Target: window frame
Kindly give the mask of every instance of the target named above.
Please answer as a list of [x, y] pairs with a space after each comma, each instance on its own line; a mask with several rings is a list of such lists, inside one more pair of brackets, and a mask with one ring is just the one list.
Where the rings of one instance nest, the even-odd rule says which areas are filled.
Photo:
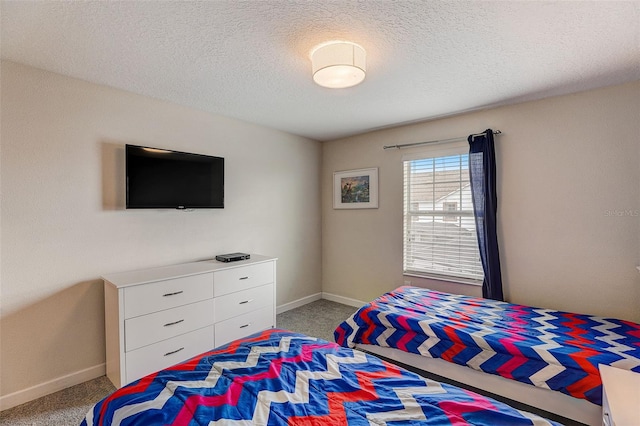
[[[445, 146], [437, 144], [430, 147], [422, 147], [411, 152], [403, 155], [401, 159], [403, 172], [402, 180], [403, 194], [403, 227], [402, 258], [403, 276], [416, 277], [478, 286], [482, 285], [484, 277], [480, 278], [474, 278], [435, 272], [435, 271], [407, 269], [407, 261], [406, 257], [407, 245], [407, 238], [409, 234], [407, 227], [407, 213], [408, 203], [416, 204], [416, 200], [407, 200], [405, 191], [408, 190], [405, 178], [405, 162], [424, 159], [434, 159], [444, 157], [468, 154], [469, 149], [466, 140], [461, 142], [449, 143]], [[480, 262], [480, 270], [482, 271], [482, 266]], [[443, 223], [445, 215], [447, 214], [443, 214]], [[475, 240], [477, 245], [477, 234]], [[473, 209], [471, 212], [473, 218]]]

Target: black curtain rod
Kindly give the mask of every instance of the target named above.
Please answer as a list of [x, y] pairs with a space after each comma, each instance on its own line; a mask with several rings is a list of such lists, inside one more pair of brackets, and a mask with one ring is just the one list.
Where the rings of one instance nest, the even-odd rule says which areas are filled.
[[[453, 138], [441, 140], [437, 140], [421, 142], [411, 143], [397, 145], [383, 146], [383, 149], [393, 149], [391, 148], [400, 149], [410, 147], [418, 146], [428, 144], [436, 144], [453, 142], [467, 140], [468, 137], [457, 137]], [[473, 134], [470, 136], [474, 137], [481, 136], [485, 135], [484, 131], [483, 133]], [[492, 132], [494, 135], [498, 135], [502, 133], [499, 129]]]

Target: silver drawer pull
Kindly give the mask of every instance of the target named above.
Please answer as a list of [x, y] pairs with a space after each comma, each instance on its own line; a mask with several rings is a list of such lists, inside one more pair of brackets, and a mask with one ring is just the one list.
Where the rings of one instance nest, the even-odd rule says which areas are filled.
[[174, 354], [183, 350], [185, 348], [183, 347], [182, 347], [178, 349], [164, 354], [164, 356], [168, 356]]
[[250, 277], [247, 276], [239, 278], [239, 280], [245, 280], [249, 278]]
[[245, 328], [251, 325], [251, 323], [249, 323], [244, 325], [243, 325], [238, 328]]
[[185, 321], [183, 320], [185, 319], [182, 319], [174, 322], [172, 322], [165, 324], [164, 323], [164, 327], [166, 327], [178, 324]]
[[176, 295], [183, 293], [183, 291], [179, 291], [175, 292], [163, 294], [163, 297], [171, 296]]
[[247, 300], [239, 302], [239, 304], [246, 304], [251, 302], [255, 299], [250, 299], [248, 300]]

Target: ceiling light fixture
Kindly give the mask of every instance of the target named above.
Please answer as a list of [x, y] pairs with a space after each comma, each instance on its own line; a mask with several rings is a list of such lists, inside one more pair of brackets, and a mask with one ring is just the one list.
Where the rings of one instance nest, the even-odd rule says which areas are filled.
[[345, 88], [357, 85], [364, 80], [366, 71], [366, 51], [359, 45], [351, 42], [341, 41], [334, 41], [323, 43], [312, 50], [311, 55], [313, 78], [314, 82], [321, 86], [329, 88]]

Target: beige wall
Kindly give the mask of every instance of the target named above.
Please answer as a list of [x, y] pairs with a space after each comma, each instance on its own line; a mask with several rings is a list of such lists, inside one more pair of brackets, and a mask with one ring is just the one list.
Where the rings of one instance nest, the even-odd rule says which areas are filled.
[[[640, 261], [640, 101], [640, 82], [473, 113], [380, 131], [323, 144], [322, 186], [323, 195], [323, 291], [345, 297], [369, 300], [408, 281], [442, 290], [479, 295], [478, 287], [446, 283], [428, 282], [402, 275], [402, 155], [425, 149], [383, 150], [382, 146], [463, 136], [490, 128], [504, 131], [496, 138], [499, 206], [499, 237], [505, 293], [509, 301], [543, 307], [609, 316], [640, 321], [640, 274], [636, 268]], [[379, 208], [370, 210], [332, 210], [332, 172], [379, 166]]]
[[[321, 291], [320, 143], [263, 127], [213, 115], [7, 62], [1, 68], [1, 249], [0, 395], [7, 395], [99, 365], [105, 361], [102, 274], [207, 258], [223, 252], [243, 251], [278, 256], [278, 305]], [[199, 210], [189, 213], [174, 211], [123, 211], [123, 148], [126, 143], [147, 145], [226, 157], [226, 205], [224, 210]]]

